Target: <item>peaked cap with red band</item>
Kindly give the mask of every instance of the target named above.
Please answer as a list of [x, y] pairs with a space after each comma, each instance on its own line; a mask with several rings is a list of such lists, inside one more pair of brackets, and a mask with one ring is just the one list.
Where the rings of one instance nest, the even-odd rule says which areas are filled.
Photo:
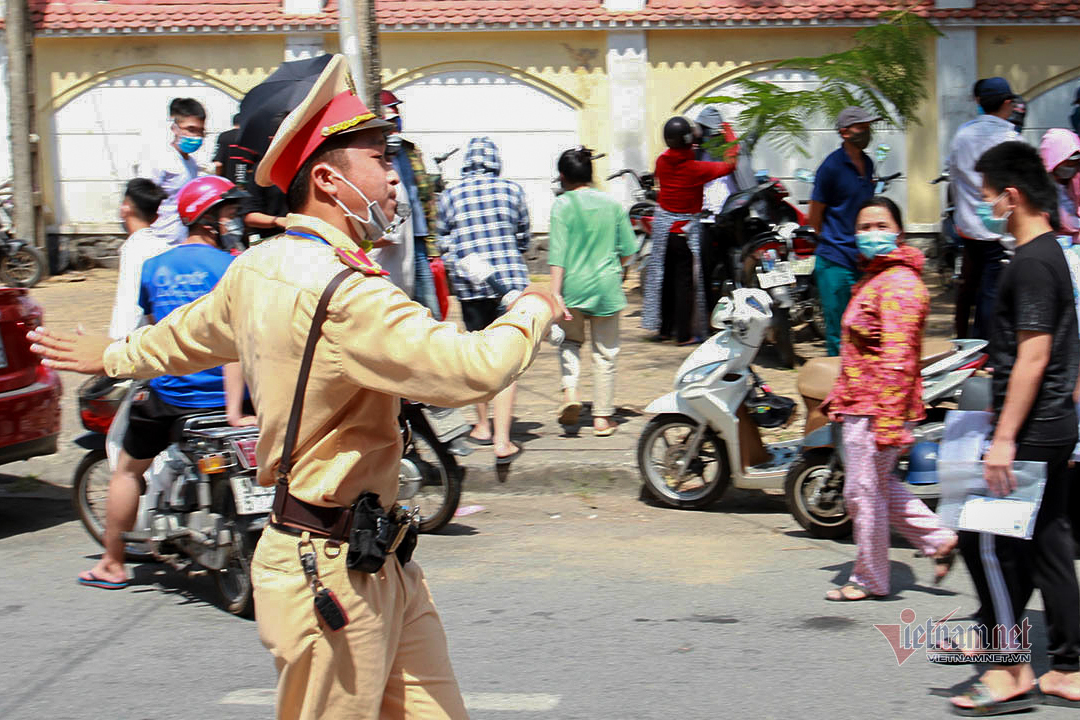
[[393, 125], [375, 116], [357, 96], [343, 55], [336, 54], [327, 65], [303, 101], [284, 119], [256, 171], [256, 182], [262, 186], [275, 185], [285, 193], [299, 169], [321, 144], [332, 137], [350, 132], [373, 129], [392, 129]]

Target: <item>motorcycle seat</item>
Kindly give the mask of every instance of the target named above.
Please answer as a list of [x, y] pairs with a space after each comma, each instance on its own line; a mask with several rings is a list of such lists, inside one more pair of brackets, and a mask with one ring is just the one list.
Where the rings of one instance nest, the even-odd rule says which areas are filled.
[[228, 422], [224, 413], [219, 410], [209, 412], [201, 411], [179, 416], [173, 423], [170, 433], [170, 442], [177, 442], [181, 439], [185, 431], [189, 429], [196, 429], [203, 430], [209, 427], [228, 426]]
[[[828, 394], [839, 375], [841, 364], [840, 357], [819, 357], [808, 360], [800, 369], [797, 380], [797, 391], [805, 398], [823, 400]], [[954, 351], [953, 344], [948, 340], [934, 338], [924, 341], [920, 363], [920, 368], [924, 368], [942, 359]]]
[[920, 370], [946, 357], [954, 351], [953, 343], [948, 340], [934, 338], [924, 340], [920, 363]]

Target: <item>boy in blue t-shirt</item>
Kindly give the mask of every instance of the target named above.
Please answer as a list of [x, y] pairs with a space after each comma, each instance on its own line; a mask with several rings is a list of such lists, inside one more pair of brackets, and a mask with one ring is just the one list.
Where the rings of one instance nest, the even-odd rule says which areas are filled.
[[[124, 560], [123, 532], [131, 530], [135, 521], [140, 493], [139, 478], [149, 469], [154, 457], [170, 444], [172, 429], [180, 417], [202, 411], [224, 410], [232, 425], [253, 425], [256, 418], [240, 413], [245, 389], [238, 362], [226, 366], [182, 376], [163, 376], [150, 381], [131, 406], [129, 424], [123, 440], [123, 449], [111, 480], [106, 510], [105, 554], [94, 568], [78, 577], [80, 584], [109, 589], [123, 588], [129, 583]], [[189, 230], [188, 239], [181, 244], [143, 262], [138, 303], [149, 320], [156, 322], [175, 310], [209, 293], [225, 273], [234, 256], [220, 248], [219, 238], [228, 232], [228, 224], [236, 215], [238, 204], [244, 193], [223, 177], [198, 177], [183, 187], [178, 196], [179, 215]]]

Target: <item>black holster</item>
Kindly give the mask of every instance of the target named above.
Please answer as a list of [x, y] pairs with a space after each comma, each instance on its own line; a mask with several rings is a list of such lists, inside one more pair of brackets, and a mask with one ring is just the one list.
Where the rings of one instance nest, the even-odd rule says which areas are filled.
[[[383, 510], [375, 493], [365, 492], [358, 499], [353, 509], [353, 520], [349, 535], [346, 563], [347, 568], [373, 574], [381, 569], [389, 553], [395, 552], [401, 565], [408, 563], [417, 543], [417, 528], [400, 511], [393, 519]], [[408, 524], [398, 541], [403, 523]]]

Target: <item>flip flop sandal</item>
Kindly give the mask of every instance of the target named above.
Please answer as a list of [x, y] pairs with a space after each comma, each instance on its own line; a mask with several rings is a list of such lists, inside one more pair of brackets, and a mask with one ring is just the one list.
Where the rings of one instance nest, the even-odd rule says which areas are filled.
[[687, 340], [677, 342], [677, 346], [684, 347], [701, 344], [703, 342], [701, 338], [693, 337]]
[[594, 436], [599, 437], [607, 437], [611, 436], [615, 433], [617, 429], [617, 425], [612, 425], [608, 427], [603, 429], [593, 428], [593, 432]]
[[506, 456], [496, 456], [495, 466], [502, 466], [509, 465], [516, 459], [524, 453], [524, 447], [519, 446], [516, 451]]
[[128, 587], [130, 581], [126, 579], [121, 582], [115, 582], [106, 580], [97, 576], [92, 572], [86, 572], [87, 578], [80, 575], [77, 579], [78, 583], [85, 586], [110, 590], [118, 590]]
[[1072, 708], [1080, 708], [1080, 700], [1071, 700], [1062, 696], [1045, 692], [1038, 688], [1039, 697], [1038, 702], [1042, 705]]
[[558, 423], [564, 426], [573, 426], [578, 423], [583, 406], [581, 402], [577, 401], [563, 403], [559, 408]]
[[[870, 593], [864, 586], [853, 583], [849, 583], [839, 588], [837, 588], [826, 593], [825, 598], [827, 601], [838, 602], [856, 602], [866, 600], [876, 600], [887, 596]], [[864, 597], [848, 597], [843, 591], [848, 588], [856, 590], [863, 593]], [[835, 596], [831, 596], [832, 591], [838, 594]]]
[[1030, 691], [1002, 700], [995, 700], [988, 687], [981, 682], [977, 682], [963, 695], [973, 700], [973, 707], [960, 707], [952, 704], [952, 710], [954, 714], [966, 717], [978, 717], [1002, 715], [1026, 711], [1035, 707], [1040, 700], [1035, 691]]

